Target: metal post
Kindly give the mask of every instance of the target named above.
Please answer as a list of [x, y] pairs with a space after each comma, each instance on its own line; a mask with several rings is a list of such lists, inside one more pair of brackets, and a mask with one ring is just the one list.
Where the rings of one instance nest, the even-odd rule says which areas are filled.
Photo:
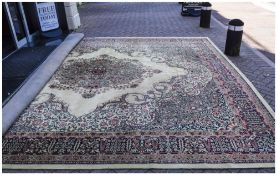
[[239, 56], [240, 52], [240, 48], [242, 40], [243, 30], [244, 22], [239, 19], [234, 19], [229, 22], [229, 24], [227, 34], [226, 42], [225, 47], [225, 54], [231, 56]]
[[211, 14], [212, 9], [211, 6], [212, 6], [211, 3], [207, 2], [203, 3], [202, 4], [201, 12], [200, 21], [200, 27], [206, 28], [210, 28]]

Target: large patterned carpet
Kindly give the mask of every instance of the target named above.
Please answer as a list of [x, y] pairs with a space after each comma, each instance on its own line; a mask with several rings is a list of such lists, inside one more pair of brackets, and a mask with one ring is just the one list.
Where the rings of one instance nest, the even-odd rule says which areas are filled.
[[245, 78], [215, 47], [208, 38], [86, 38], [74, 49], [36, 98], [20, 116], [3, 138], [3, 168], [10, 169], [70, 169], [158, 168], [245, 168], [274, 167], [274, 113], [253, 87]]

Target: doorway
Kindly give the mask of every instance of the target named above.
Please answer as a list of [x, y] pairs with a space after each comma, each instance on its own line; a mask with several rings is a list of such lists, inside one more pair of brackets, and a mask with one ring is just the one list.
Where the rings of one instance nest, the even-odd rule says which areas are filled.
[[[38, 36], [39, 32], [39, 26], [37, 22], [37, 15], [35, 9], [35, 3], [9, 2], [4, 2], [3, 4], [2, 2], [3, 18], [3, 26], [5, 29], [2, 34], [8, 39], [3, 41], [5, 41], [5, 47], [8, 47], [3, 49], [7, 54], [11, 53], [11, 49], [13, 51], [24, 46], [31, 45]], [[5, 58], [6, 54], [1, 58]], [[7, 45], [6, 42], [11, 42]]]
[[2, 6], [2, 37], [3, 37], [2, 42], [2, 58], [4, 58], [14, 51], [15, 51], [17, 47], [16, 46], [14, 42], [14, 40], [12, 34], [12, 29], [11, 29], [9, 24], [7, 15], [4, 9], [6, 7]]
[[27, 40], [23, 22], [22, 11], [19, 5], [19, 3], [13, 2], [6, 2], [4, 3], [5, 7], [5, 12], [8, 18], [8, 20], [10, 27], [12, 30], [13, 37], [16, 44], [17, 48], [19, 48], [27, 44]]

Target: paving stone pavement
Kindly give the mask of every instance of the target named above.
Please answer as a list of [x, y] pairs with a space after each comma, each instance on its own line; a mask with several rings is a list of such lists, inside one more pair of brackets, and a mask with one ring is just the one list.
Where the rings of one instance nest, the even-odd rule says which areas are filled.
[[[268, 57], [274, 62], [275, 56], [275, 21], [274, 19], [275, 15], [273, 11], [264, 9], [263, 7], [254, 4], [258, 3], [248, 2], [214, 2], [212, 7], [214, 11], [214, 15], [217, 13], [221, 15], [221, 17], [227, 19], [220, 22], [227, 24], [232, 19], [239, 18], [245, 23], [244, 28], [244, 37], [250, 40], [250, 46], [255, 48], [259, 50]], [[270, 7], [274, 7], [274, 4], [264, 2], [264, 4]]]
[[[224, 51], [226, 36], [226, 30], [215, 21], [211, 20], [211, 29], [204, 29], [199, 27], [199, 17], [182, 17], [180, 14], [182, 6], [177, 3], [87, 3], [79, 7], [79, 12], [82, 25], [77, 31], [85, 34], [85, 37], [209, 37], [218, 47], [222, 51]], [[274, 68], [266, 63], [263, 59], [256, 55], [250, 47], [246, 43], [242, 43], [241, 50], [241, 55], [238, 57], [229, 57], [230, 60], [244, 73], [274, 110], [275, 100], [275, 88], [274, 81], [275, 77]], [[211, 172], [232, 172], [236, 173], [243, 172], [255, 172], [259, 173], [266, 172], [271, 173], [275, 171], [272, 167], [267, 169], [233, 169], [223, 170], [138, 170], [138, 172]], [[101, 172], [131, 172], [136, 170], [104, 170]], [[97, 172], [100, 170], [96, 170], [93, 172]]]
[[[211, 29], [204, 29], [199, 27], [199, 17], [184, 17], [180, 15], [181, 9], [181, 5], [177, 3], [87, 3], [79, 7], [79, 12], [81, 19], [81, 28], [78, 29], [78, 32], [83, 32], [86, 37], [209, 37], [218, 47], [222, 51], [224, 51], [227, 31], [214, 20], [211, 21]], [[229, 57], [230, 60], [244, 73], [274, 110], [275, 110], [275, 68], [268, 64], [256, 54], [253, 51], [247, 44], [243, 42], [241, 48], [241, 53], [239, 57]]]

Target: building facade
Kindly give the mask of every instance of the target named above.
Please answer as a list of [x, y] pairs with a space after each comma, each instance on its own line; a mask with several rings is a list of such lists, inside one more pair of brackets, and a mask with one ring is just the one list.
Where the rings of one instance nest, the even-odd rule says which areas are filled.
[[2, 34], [3, 40], [2, 55], [2, 59], [6, 58], [9, 55], [18, 49], [34, 45], [41, 39], [41, 34], [47, 32], [56, 30], [58, 28], [61, 32], [65, 33], [77, 29], [80, 25], [80, 19], [77, 7], [77, 3], [71, 2], [42, 3], [30, 2], [2, 2]]

